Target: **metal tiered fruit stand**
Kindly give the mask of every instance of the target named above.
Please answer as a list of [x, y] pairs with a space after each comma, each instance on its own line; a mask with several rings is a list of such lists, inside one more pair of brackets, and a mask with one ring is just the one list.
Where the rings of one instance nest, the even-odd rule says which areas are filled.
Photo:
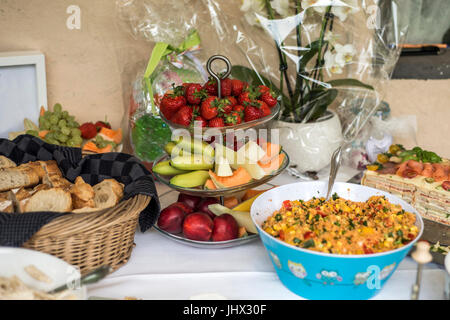
[[[153, 172], [154, 175], [158, 181], [172, 189], [181, 193], [201, 197], [214, 197], [219, 198], [222, 204], [224, 197], [232, 195], [251, 189], [256, 188], [267, 183], [283, 172], [289, 165], [289, 158], [286, 152], [282, 150], [284, 157], [283, 162], [278, 169], [270, 174], [258, 180], [253, 180], [248, 183], [229, 188], [214, 189], [186, 188], [177, 186], [170, 183], [170, 177]], [[155, 229], [159, 231], [163, 235], [171, 240], [191, 246], [201, 248], [227, 248], [246, 244], [259, 238], [258, 234], [253, 234], [233, 240], [216, 242], [210, 241], [198, 241], [187, 239], [181, 234], [177, 235], [164, 231], [155, 224]], [[216, 79], [217, 83], [231, 74], [231, 62], [224, 56], [217, 55], [211, 57], [208, 61], [207, 66], [208, 72]], [[222, 135], [226, 134], [227, 130], [242, 130], [255, 129], [261, 127], [267, 127], [272, 120], [276, 118], [280, 111], [280, 106], [278, 103], [273, 109], [270, 115], [260, 119], [222, 128], [217, 128]], [[221, 60], [225, 62], [227, 66], [227, 71], [220, 76], [212, 71], [211, 66], [214, 60]], [[187, 128], [178, 124], [174, 123], [169, 120], [160, 112], [161, 119], [173, 129], [186, 129], [193, 132], [193, 128]], [[155, 166], [162, 162], [170, 159], [170, 155], [164, 155], [155, 161], [153, 165]], [[218, 97], [221, 98], [221, 86], [218, 85]], [[201, 128], [204, 130], [209, 128]]]

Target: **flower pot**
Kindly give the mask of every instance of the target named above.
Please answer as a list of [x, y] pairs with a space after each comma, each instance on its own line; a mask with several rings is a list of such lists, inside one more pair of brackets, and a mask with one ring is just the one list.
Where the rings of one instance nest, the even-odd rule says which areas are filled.
[[326, 117], [319, 121], [312, 123], [293, 123], [282, 121], [278, 121], [274, 124], [276, 128], [280, 129], [279, 134], [280, 143], [284, 149], [289, 154], [292, 165], [297, 165], [297, 170], [303, 172], [312, 171], [316, 172], [328, 166], [330, 163], [333, 152], [338, 148], [343, 139], [341, 125], [339, 118], [336, 113], [329, 111]]

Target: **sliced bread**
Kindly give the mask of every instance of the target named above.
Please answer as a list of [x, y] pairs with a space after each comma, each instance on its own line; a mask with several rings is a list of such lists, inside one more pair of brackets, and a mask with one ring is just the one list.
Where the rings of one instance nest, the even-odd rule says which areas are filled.
[[38, 191], [34, 195], [29, 198], [24, 207], [24, 212], [39, 212], [43, 211], [58, 212], [67, 212], [72, 210], [72, 198], [70, 193], [60, 188], [53, 188], [51, 189]]
[[94, 197], [95, 207], [101, 209], [109, 208], [115, 206], [122, 199], [124, 186], [120, 183], [113, 179], [107, 179], [94, 186], [95, 195]]
[[8, 200], [0, 202], [0, 212], [13, 213], [13, 207], [12, 202], [11, 200]]
[[2, 169], [13, 168], [17, 166], [13, 161], [6, 157], [0, 155], [0, 169]]
[[26, 187], [32, 187], [38, 184], [40, 180], [38, 175], [35, 170], [29, 167], [24, 167], [18, 166], [20, 167], [11, 168], [0, 170], [0, 192], [6, 191], [17, 188]]
[[77, 177], [74, 185], [72, 185], [70, 192], [72, 196], [73, 206], [74, 209], [81, 209], [86, 207], [93, 208], [95, 207], [94, 196], [95, 196], [95, 192], [92, 186], [88, 184], [84, 181], [82, 177]]

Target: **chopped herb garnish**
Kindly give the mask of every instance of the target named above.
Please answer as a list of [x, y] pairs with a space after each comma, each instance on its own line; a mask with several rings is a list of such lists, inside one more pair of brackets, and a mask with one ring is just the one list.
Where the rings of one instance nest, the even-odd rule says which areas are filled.
[[315, 243], [313, 239], [308, 239], [305, 243], [304, 241], [303, 248], [306, 248], [315, 247]]
[[337, 193], [335, 193], [332, 195], [332, 199], [335, 200], [339, 199], [340, 198]]
[[296, 244], [300, 244], [301, 242], [301, 240], [300, 239], [296, 237], [296, 238], [293, 239], [293, 242]]
[[277, 214], [275, 217], [276, 222], [277, 221], [281, 221], [282, 219], [282, 218], [281, 214]]

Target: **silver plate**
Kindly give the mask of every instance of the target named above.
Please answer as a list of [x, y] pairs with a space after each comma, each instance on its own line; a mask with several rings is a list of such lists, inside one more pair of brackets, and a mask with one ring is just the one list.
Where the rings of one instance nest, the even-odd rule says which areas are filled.
[[188, 239], [181, 235], [175, 235], [167, 232], [159, 228], [155, 224], [154, 228], [158, 231], [164, 236], [174, 241], [179, 243], [197, 248], [208, 249], [217, 249], [234, 247], [246, 244], [259, 239], [259, 234], [253, 234], [246, 237], [236, 239], [227, 241], [216, 242], [212, 241], [200, 241], [192, 240]]

